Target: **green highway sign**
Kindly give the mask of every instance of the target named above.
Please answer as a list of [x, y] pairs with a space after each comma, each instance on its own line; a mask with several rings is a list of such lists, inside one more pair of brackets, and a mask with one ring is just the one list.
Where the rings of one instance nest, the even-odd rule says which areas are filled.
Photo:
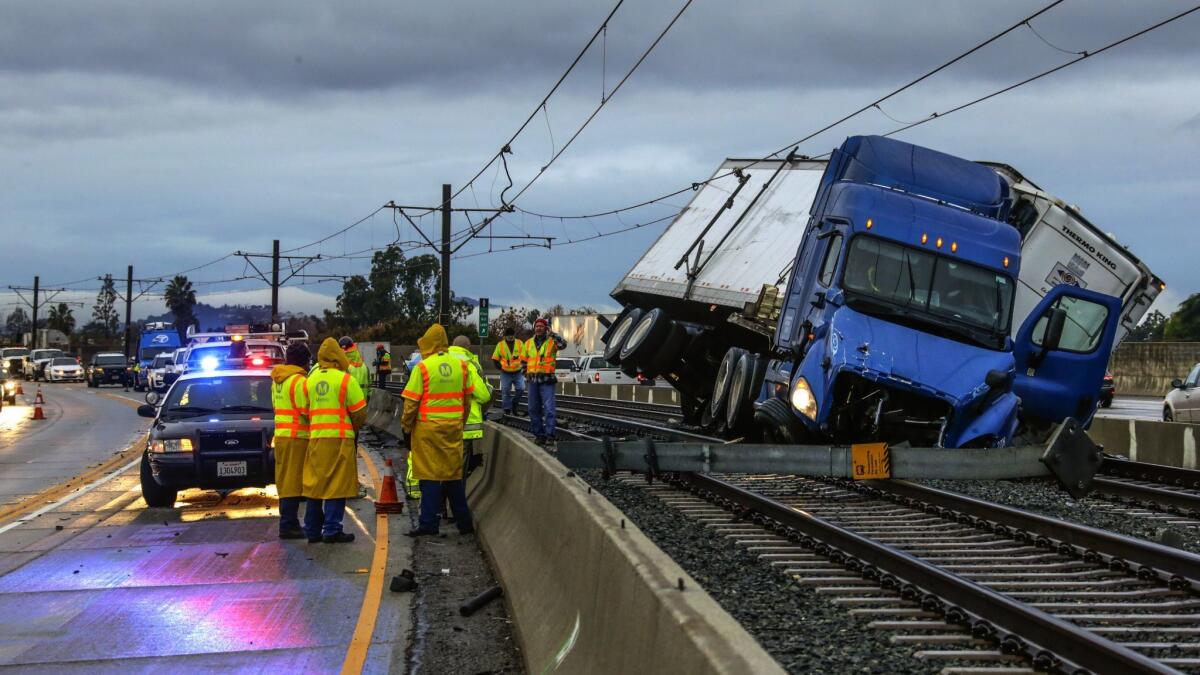
[[489, 324], [489, 298], [480, 298], [478, 309], [478, 334], [480, 338], [484, 338], [488, 336]]

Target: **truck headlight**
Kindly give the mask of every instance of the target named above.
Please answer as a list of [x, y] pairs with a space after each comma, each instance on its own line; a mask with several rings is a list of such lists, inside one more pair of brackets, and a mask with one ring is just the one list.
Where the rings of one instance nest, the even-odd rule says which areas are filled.
[[191, 439], [167, 439], [151, 440], [150, 447], [151, 452], [159, 453], [170, 452], [191, 452], [193, 449]]
[[817, 403], [815, 398], [807, 381], [804, 377], [799, 377], [796, 382], [791, 393], [791, 404], [796, 411], [814, 421], [816, 420], [817, 412]]

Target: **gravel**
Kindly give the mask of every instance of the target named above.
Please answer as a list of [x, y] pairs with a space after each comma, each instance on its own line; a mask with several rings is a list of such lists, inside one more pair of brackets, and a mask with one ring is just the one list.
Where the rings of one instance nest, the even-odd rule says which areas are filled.
[[1200, 529], [1170, 525], [1110, 511], [1122, 508], [1118, 503], [1092, 498], [1074, 499], [1054, 484], [1043, 480], [1032, 479], [1007, 481], [965, 481], [931, 480], [918, 481], [924, 485], [1018, 508], [1035, 513], [1167, 545], [1200, 554]]
[[888, 643], [886, 633], [867, 628], [866, 622], [852, 618], [845, 608], [833, 604], [807, 587], [789, 586], [789, 578], [724, 538], [715, 534], [637, 487], [603, 479], [598, 471], [579, 471], [579, 475], [601, 493], [690, 574], [727, 611], [789, 672], [886, 673], [935, 673], [942, 665], [919, 661], [911, 656], [915, 650]]

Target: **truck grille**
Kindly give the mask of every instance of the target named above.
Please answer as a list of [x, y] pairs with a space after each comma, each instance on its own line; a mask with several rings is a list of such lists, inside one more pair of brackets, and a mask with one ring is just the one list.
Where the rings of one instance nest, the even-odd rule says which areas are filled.
[[262, 448], [262, 433], [258, 431], [249, 431], [245, 432], [202, 432], [198, 434], [198, 444], [199, 450], [223, 451], [256, 450]]

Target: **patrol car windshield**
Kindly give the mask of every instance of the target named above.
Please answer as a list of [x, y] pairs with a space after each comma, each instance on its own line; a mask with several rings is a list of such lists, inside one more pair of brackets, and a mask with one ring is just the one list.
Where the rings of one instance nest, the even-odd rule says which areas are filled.
[[269, 376], [215, 376], [177, 381], [172, 387], [161, 409], [161, 416], [175, 418], [217, 414], [269, 414], [273, 412]]
[[124, 355], [110, 355], [108, 356], [97, 356], [95, 359], [95, 364], [101, 366], [124, 366], [126, 362]]
[[1009, 329], [1014, 286], [1009, 276], [972, 264], [869, 236], [856, 236], [850, 245], [843, 275], [843, 287], [852, 306], [866, 313], [890, 320], [920, 322], [922, 328], [996, 349], [1002, 348]]

